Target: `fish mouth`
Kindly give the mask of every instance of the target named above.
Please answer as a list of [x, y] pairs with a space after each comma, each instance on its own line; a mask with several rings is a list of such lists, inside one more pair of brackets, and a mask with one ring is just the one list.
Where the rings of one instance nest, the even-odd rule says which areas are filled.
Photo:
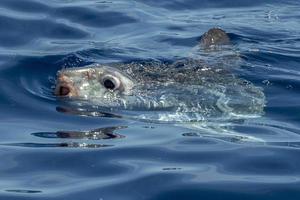
[[66, 76], [62, 74], [61, 73], [58, 77], [56, 85], [54, 92], [54, 96], [55, 95], [59, 97], [74, 97], [78, 96], [78, 92], [75, 87], [73, 82]]
[[70, 94], [70, 88], [65, 86], [59, 86], [59, 88], [57, 94], [57, 95], [62, 96], [66, 96]]

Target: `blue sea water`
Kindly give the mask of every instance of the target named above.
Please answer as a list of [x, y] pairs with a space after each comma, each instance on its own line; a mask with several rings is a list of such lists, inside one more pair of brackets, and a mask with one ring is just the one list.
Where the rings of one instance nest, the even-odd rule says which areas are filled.
[[[194, 0], [115, 0], [109, 1], [87, 0], [0, 0], [0, 154], [0, 200], [46, 199], [53, 200], [63, 199], [82, 200], [133, 199], [209, 199], [216, 200], [227, 199], [296, 200], [300, 199], [300, 28], [300, 1], [268, 0], [249, 1], [209, 0], [200, 1]], [[236, 74], [263, 88], [267, 103], [263, 117], [248, 122], [236, 125], [235, 129], [242, 134], [246, 134], [264, 139], [264, 143], [242, 143], [211, 137], [204, 137], [186, 128], [173, 125], [142, 122], [110, 116], [97, 117], [76, 115], [60, 109], [61, 102], [53, 94], [56, 72], [63, 67], [76, 67], [91, 63], [125, 62], [144, 59], [171, 60], [187, 56], [191, 50], [198, 42], [201, 35], [211, 27], [221, 27], [228, 32], [243, 61]]]

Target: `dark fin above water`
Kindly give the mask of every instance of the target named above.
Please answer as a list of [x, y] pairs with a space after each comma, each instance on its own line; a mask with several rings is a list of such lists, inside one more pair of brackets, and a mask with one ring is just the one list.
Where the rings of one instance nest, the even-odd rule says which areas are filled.
[[215, 46], [225, 45], [229, 45], [230, 43], [230, 39], [226, 32], [223, 30], [219, 28], [212, 28], [202, 35], [200, 42], [201, 47], [205, 49], [209, 49]]

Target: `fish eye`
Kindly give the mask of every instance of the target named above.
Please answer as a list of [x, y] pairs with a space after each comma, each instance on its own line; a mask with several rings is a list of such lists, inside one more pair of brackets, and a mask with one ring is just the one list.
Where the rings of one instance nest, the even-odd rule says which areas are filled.
[[111, 90], [115, 90], [119, 88], [120, 86], [120, 80], [116, 77], [109, 75], [105, 76], [104, 76], [102, 80], [102, 85], [107, 89]]

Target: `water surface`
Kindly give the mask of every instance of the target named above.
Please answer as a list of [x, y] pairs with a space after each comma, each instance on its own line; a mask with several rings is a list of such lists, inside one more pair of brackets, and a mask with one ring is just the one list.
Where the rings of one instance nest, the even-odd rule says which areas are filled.
[[[39, 0], [0, 0], [0, 92], [0, 153], [2, 161], [0, 165], [0, 199], [70, 199], [74, 200], [89, 199], [231, 199], [300, 199], [300, 162], [298, 158], [300, 151], [300, 70], [300, 29], [299, 2], [278, 0], [272, 1], [243, 1], [213, 0], [207, 1], [185, 0], [167, 1], [141, 0], [137, 1], [55, 0], [47, 2]], [[259, 143], [248, 143], [217, 137], [202, 137], [201, 132], [180, 126], [142, 122], [109, 115], [95, 116], [84, 116], [61, 109], [62, 102], [53, 96], [53, 87], [57, 70], [66, 67], [83, 66], [90, 63], [128, 62], [134, 60], [174, 60], [188, 56], [202, 34], [212, 27], [221, 27], [228, 32], [238, 52], [243, 60], [240, 67], [234, 71], [236, 75], [250, 81], [257, 86], [262, 87], [267, 101], [265, 113], [262, 117], [233, 125], [233, 129], [239, 133], [261, 138], [266, 142]]]

